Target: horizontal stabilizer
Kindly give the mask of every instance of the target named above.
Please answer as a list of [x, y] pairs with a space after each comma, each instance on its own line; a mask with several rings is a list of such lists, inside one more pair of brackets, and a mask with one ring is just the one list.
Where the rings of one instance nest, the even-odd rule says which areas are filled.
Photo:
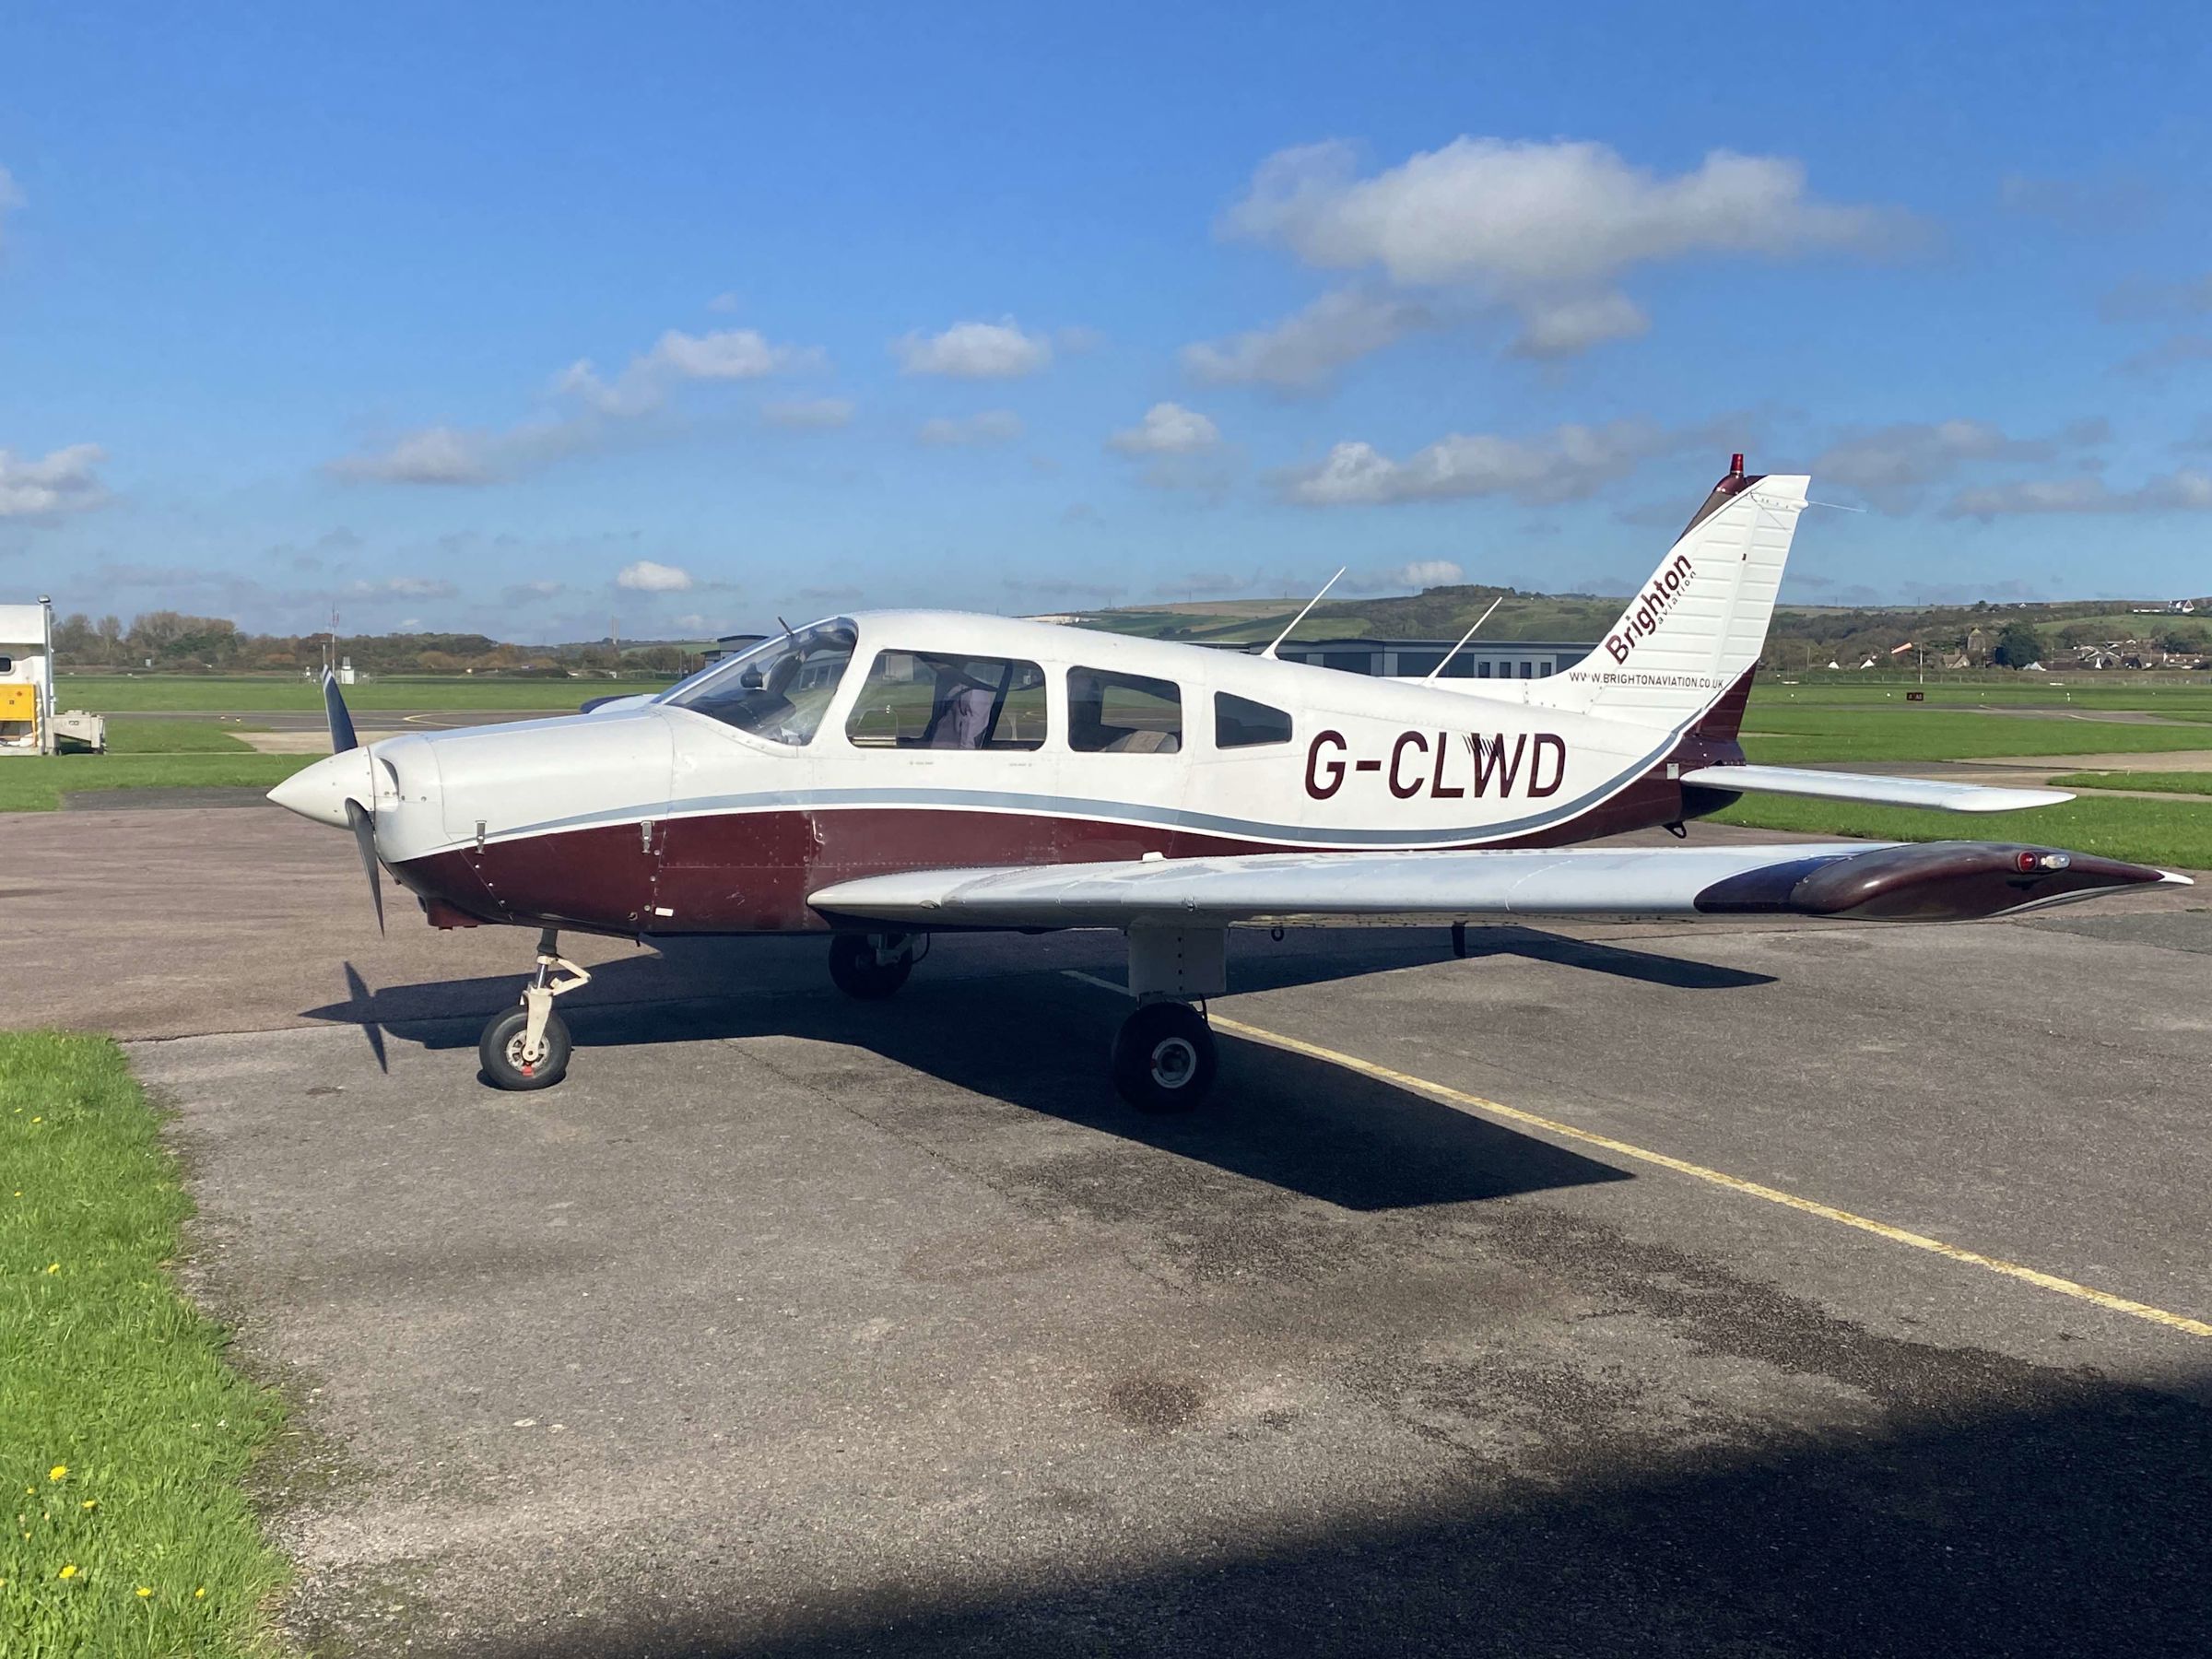
[[1734, 792], [1781, 794], [1971, 813], [2004, 812], [2060, 804], [2075, 798], [2070, 793], [2051, 789], [2019, 789], [1971, 783], [1752, 764], [1725, 764], [1683, 772], [1681, 783]]

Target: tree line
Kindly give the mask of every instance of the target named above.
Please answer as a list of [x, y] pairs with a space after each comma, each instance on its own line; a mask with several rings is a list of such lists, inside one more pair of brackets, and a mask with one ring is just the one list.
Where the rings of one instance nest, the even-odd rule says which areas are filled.
[[[72, 613], [55, 622], [54, 647], [58, 665], [68, 668], [182, 672], [299, 672], [321, 668], [330, 649], [329, 634], [257, 634], [242, 630], [230, 619], [159, 610], [140, 613], [126, 626], [119, 617]], [[476, 633], [407, 633], [339, 636], [335, 653], [366, 673], [485, 673], [561, 677], [581, 672], [680, 676], [700, 665], [700, 655], [670, 643], [622, 648], [605, 641], [555, 645], [517, 645]]]

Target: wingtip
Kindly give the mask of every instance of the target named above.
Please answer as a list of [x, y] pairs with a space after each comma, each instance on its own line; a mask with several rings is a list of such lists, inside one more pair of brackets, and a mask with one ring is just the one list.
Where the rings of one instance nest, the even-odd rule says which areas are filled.
[[2187, 887], [2195, 885], [2194, 878], [2178, 872], [2167, 871], [2159, 871], [2161, 885], [2178, 885]]

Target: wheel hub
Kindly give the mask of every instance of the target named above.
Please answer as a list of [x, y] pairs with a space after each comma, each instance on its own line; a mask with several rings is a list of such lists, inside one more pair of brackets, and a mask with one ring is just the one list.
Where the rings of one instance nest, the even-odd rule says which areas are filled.
[[1186, 1084], [1197, 1068], [1197, 1056], [1194, 1045], [1184, 1037], [1171, 1037], [1155, 1045], [1151, 1057], [1151, 1075], [1155, 1083], [1164, 1088], [1178, 1088]]

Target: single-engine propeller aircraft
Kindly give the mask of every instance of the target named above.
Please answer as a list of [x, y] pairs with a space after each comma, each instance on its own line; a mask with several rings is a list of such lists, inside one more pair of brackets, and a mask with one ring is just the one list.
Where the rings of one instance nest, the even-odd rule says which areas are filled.
[[1112, 1079], [1135, 1107], [1174, 1111], [1204, 1097], [1217, 1071], [1204, 1000], [1224, 993], [1230, 926], [1486, 919], [1795, 916], [1899, 922], [1986, 919], [2183, 877], [2111, 859], [2011, 841], [1573, 848], [1571, 842], [1697, 818], [1754, 792], [1989, 813], [2064, 801], [2065, 794], [1748, 764], [1736, 735], [1809, 479], [1745, 475], [1740, 454], [1595, 651], [1551, 678], [1379, 680], [1301, 664], [991, 616], [885, 610], [790, 629], [654, 696], [618, 699], [572, 716], [358, 741], [335, 679], [324, 685], [335, 752], [270, 792], [278, 805], [354, 832], [382, 925], [380, 864], [417, 896], [433, 926], [517, 924], [542, 929], [535, 978], [479, 1043], [485, 1075], [503, 1088], [545, 1088], [565, 1075], [571, 1041], [553, 1001], [590, 977], [559, 954], [559, 929], [627, 936], [823, 933], [835, 984], [858, 998], [888, 997], [909, 977], [918, 943], [937, 930], [1108, 928], [1126, 935], [1133, 1009], [1112, 1044]]

